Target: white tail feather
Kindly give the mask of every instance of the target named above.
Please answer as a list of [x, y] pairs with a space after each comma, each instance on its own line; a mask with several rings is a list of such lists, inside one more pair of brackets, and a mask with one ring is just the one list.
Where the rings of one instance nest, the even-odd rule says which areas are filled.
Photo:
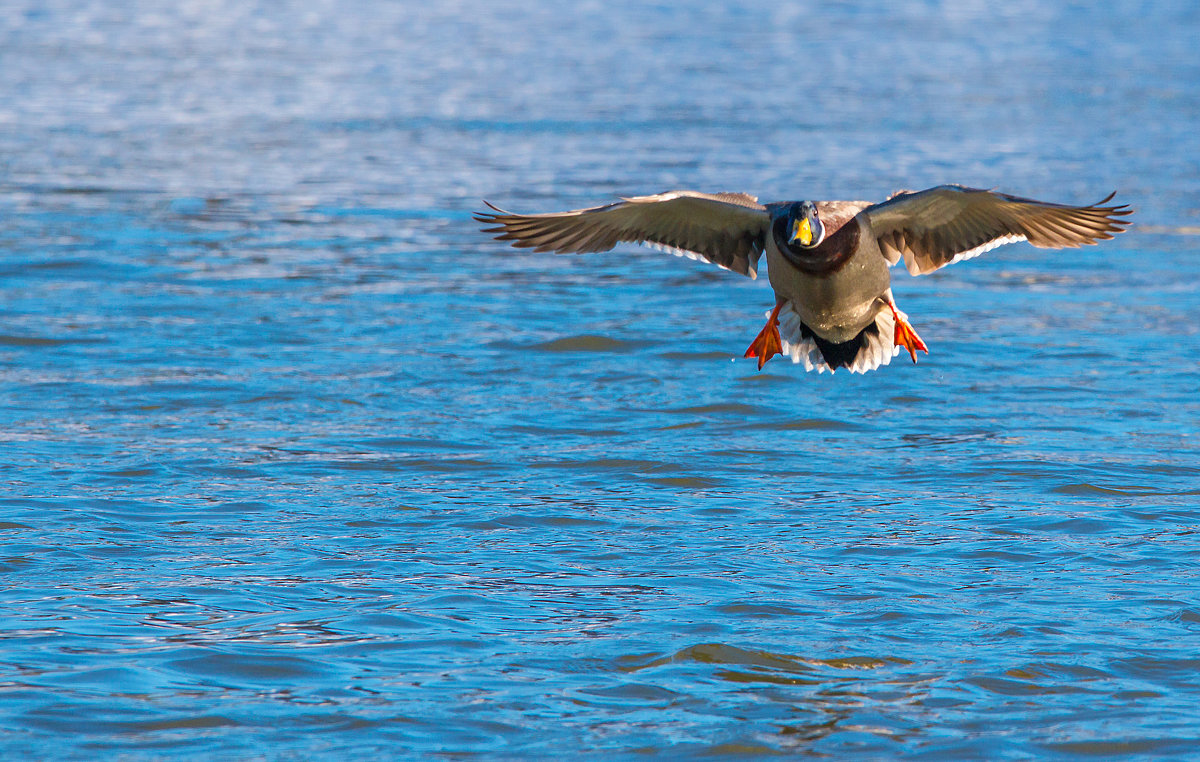
[[[804, 364], [806, 371], [835, 372], [828, 364], [812, 337], [803, 337], [801, 327], [802, 320], [788, 301], [780, 311], [778, 319], [783, 354], [789, 356], [795, 364]], [[875, 320], [877, 331], [874, 335], [868, 335], [862, 346], [847, 369], [852, 373], [864, 373], [890, 363], [891, 359], [899, 354], [900, 347], [894, 345], [894, 335], [895, 325], [891, 310], [885, 307], [877, 313]]]

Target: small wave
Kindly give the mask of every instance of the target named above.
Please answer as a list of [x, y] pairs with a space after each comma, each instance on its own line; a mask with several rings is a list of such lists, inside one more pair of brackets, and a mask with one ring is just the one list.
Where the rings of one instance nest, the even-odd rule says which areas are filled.
[[615, 339], [601, 335], [585, 334], [573, 336], [527, 345], [521, 348], [532, 351], [551, 352], [626, 353], [630, 353], [649, 344], [651, 342]]

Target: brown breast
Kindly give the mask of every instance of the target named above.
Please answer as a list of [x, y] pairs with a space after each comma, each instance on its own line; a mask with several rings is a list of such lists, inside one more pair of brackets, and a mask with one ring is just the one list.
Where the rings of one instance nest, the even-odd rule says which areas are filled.
[[859, 209], [855, 207], [849, 208], [845, 205], [825, 202], [818, 205], [818, 213], [827, 235], [818, 246], [807, 249], [788, 245], [790, 231], [786, 230], [786, 219], [777, 218], [772, 227], [772, 234], [779, 249], [786, 259], [803, 272], [810, 275], [823, 276], [836, 272], [849, 261], [858, 247], [860, 238], [859, 225], [853, 221]]

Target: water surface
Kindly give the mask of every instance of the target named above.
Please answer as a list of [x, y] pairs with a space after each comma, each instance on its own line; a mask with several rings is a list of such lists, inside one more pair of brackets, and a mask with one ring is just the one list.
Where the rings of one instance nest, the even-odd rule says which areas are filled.
[[[0, 687], [4, 757], [465, 757], [757, 758], [772, 753], [888, 758], [1189, 756], [1200, 738], [1200, 441], [1200, 296], [1200, 137], [1200, 14], [1188, 4], [881, 3], [794, 10], [775, 4], [528, 3], [519, 12], [485, 3], [268, 3], [96, 4], [68, 1], [16, 4], [0, 23], [0, 580]], [[1052, 253], [1017, 244], [919, 280], [898, 273], [895, 292], [932, 354], [864, 376], [818, 376], [776, 359], [761, 373], [740, 357], [773, 302], [767, 285], [635, 246], [581, 258], [511, 250], [479, 233], [470, 216], [484, 197], [519, 211], [550, 211], [681, 186], [781, 198], [880, 198], [947, 181], [1067, 202], [1091, 203], [1113, 189], [1137, 208], [1134, 231], [1100, 247]]]

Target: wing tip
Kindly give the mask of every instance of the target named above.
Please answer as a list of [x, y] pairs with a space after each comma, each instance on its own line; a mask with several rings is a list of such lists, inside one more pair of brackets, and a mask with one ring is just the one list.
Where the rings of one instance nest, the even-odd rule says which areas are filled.
[[1082, 208], [1087, 210], [1104, 212], [1107, 215], [1115, 215], [1122, 216], [1132, 214], [1134, 210], [1129, 204], [1123, 203], [1111, 206], [1103, 206], [1115, 198], [1117, 192], [1115, 189], [1105, 197], [1097, 202], [1088, 206]]
[[[486, 223], [495, 223], [499, 222], [503, 224], [501, 217], [507, 216], [511, 218], [512, 214], [491, 203], [486, 199], [482, 199], [483, 203], [492, 210], [491, 212], [481, 211], [473, 213], [473, 219], [479, 222]], [[488, 233], [493, 231], [484, 231]]]
[[1087, 208], [1090, 211], [1102, 213], [1106, 225], [1103, 231], [1087, 243], [1094, 243], [1100, 240], [1110, 240], [1117, 234], [1127, 232], [1133, 220], [1123, 218], [1133, 214], [1134, 210], [1129, 204], [1125, 203], [1108, 206], [1104, 206], [1115, 198], [1117, 192], [1115, 189], [1104, 198]]

